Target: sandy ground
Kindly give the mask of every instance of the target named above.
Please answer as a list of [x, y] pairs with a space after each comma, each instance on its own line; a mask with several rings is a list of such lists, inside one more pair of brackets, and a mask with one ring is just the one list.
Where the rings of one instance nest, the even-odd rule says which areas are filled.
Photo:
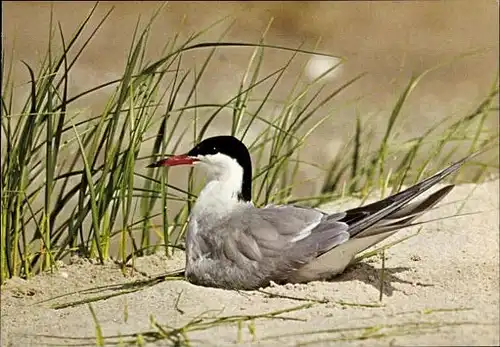
[[[175, 340], [157, 339], [144, 333], [155, 330], [150, 323], [152, 318], [167, 330], [182, 327], [197, 319], [201, 319], [184, 333], [192, 345], [231, 346], [240, 341], [240, 345], [297, 345], [351, 345], [355, 346], [394, 345], [499, 345], [499, 180], [478, 185], [464, 185], [456, 187], [439, 208], [428, 213], [422, 220], [430, 220], [455, 215], [461, 207], [460, 214], [482, 212], [425, 223], [419, 234], [386, 251], [382, 301], [379, 301], [381, 256], [367, 259], [352, 267], [341, 276], [329, 282], [314, 282], [304, 285], [272, 286], [264, 289], [267, 293], [229, 291], [195, 286], [182, 280], [169, 280], [146, 286], [145, 281], [183, 266], [183, 253], [177, 252], [171, 260], [158, 255], [137, 259], [133, 273], [129, 270], [125, 277], [113, 262], [101, 267], [81, 259], [74, 259], [70, 265], [62, 265], [58, 272], [38, 275], [27, 281], [17, 278], [7, 282], [1, 293], [1, 346], [60, 345], [95, 345], [96, 328], [87, 303], [57, 310], [54, 306], [102, 295], [125, 293], [92, 303], [107, 346], [119, 341], [108, 336], [142, 333], [145, 341], [151, 338], [151, 345], [161, 346], [174, 345]], [[278, 315], [274, 318], [250, 318], [239, 325], [234, 321], [211, 328], [205, 324], [217, 317], [263, 315], [279, 310], [295, 308], [302, 305], [302, 309]], [[390, 242], [416, 233], [416, 227], [399, 232], [386, 242]], [[57, 298], [56, 296], [92, 288], [96, 290]], [[337, 209], [339, 202], [325, 207], [325, 211]], [[116, 286], [102, 289], [94, 288], [112, 284]], [[339, 203], [352, 206], [356, 201]]]

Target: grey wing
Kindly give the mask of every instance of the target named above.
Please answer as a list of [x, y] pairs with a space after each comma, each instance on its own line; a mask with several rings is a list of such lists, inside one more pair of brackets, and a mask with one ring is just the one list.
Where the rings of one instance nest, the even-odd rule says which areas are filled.
[[453, 189], [454, 185], [448, 185], [435, 192], [424, 199], [417, 201], [412, 201], [446, 177], [456, 171], [470, 156], [459, 161], [430, 177], [403, 191], [371, 204], [345, 211], [345, 216], [339, 221], [349, 224], [350, 240], [332, 249], [300, 269], [294, 276], [293, 280], [299, 282], [310, 280], [318, 277], [335, 275], [343, 271], [352, 261], [355, 255], [396, 233], [399, 229], [410, 226], [414, 220], [426, 212], [440, 201]]
[[225, 243], [228, 257], [235, 259], [246, 269], [244, 261], [251, 263], [251, 276], [260, 280], [261, 285], [267, 284], [269, 280], [280, 281], [301, 282], [339, 273], [350, 263], [355, 254], [390, 236], [399, 229], [409, 225], [416, 218], [433, 206], [449, 193], [453, 186], [446, 186], [422, 201], [411, 203], [411, 201], [459, 168], [471, 155], [419, 183], [401, 192], [372, 204], [328, 216], [316, 210], [291, 206], [268, 206], [262, 209], [252, 209], [252, 211], [241, 215], [242, 223], [239, 232], [227, 234]]
[[349, 239], [348, 224], [338, 221], [345, 216], [345, 213], [327, 215], [317, 210], [286, 205], [282, 206], [268, 206], [261, 209], [253, 208], [235, 216], [231, 224], [238, 227], [232, 232], [226, 234], [223, 247], [225, 257], [245, 271], [248, 280], [261, 286], [267, 285], [271, 281], [280, 282], [288, 280], [291, 274], [308, 262], [334, 247], [345, 242]]

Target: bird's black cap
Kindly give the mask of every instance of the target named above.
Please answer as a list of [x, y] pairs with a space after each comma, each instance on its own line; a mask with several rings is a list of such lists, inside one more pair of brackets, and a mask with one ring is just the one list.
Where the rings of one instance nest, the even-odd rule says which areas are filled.
[[251, 201], [252, 162], [249, 152], [246, 146], [238, 139], [232, 136], [226, 136], [218, 136], [205, 139], [190, 150], [186, 155], [194, 157], [198, 155], [213, 155], [219, 153], [226, 155], [236, 160], [243, 170], [243, 179], [240, 199], [247, 201]]

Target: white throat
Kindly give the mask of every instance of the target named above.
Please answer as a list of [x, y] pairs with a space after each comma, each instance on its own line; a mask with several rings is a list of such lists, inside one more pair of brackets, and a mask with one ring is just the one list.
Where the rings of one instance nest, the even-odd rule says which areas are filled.
[[230, 213], [235, 207], [241, 204], [238, 197], [241, 192], [243, 177], [243, 168], [232, 158], [223, 154], [218, 154], [201, 157], [197, 164], [206, 170], [207, 179], [206, 184], [200, 193], [193, 209], [191, 216], [195, 218], [200, 222], [206, 224], [212, 221], [216, 221]]

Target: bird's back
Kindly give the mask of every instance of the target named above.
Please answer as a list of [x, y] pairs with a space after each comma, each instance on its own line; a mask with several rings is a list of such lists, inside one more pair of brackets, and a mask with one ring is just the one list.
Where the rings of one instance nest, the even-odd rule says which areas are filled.
[[203, 225], [203, 218], [192, 218], [188, 231], [188, 240], [186, 273], [190, 281], [203, 285], [230, 288], [247, 289], [268, 285], [271, 280], [277, 282], [288, 281], [292, 273], [322, 253], [348, 239], [347, 224], [337, 221], [346, 214], [329, 216], [317, 210], [285, 205], [281, 206], [274, 205], [259, 209], [249, 204], [236, 209], [208, 227]]

